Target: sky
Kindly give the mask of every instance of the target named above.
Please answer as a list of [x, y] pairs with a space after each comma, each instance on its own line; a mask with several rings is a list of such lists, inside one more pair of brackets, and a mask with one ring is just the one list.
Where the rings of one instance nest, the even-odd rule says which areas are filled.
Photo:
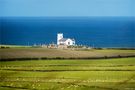
[[0, 0], [0, 17], [8, 17], [15, 16], [32, 17], [49, 16], [57, 17], [58, 16], [63, 16], [61, 17], [68, 16], [104, 16], [126, 16], [130, 17], [131, 16], [135, 16], [135, 0]]

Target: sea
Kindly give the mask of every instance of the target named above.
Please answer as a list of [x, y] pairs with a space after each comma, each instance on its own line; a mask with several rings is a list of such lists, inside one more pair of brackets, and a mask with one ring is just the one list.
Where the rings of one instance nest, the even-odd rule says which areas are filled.
[[75, 39], [77, 45], [83, 45], [100, 48], [135, 48], [135, 17], [0, 17], [0, 44], [9, 45], [35, 45], [33, 44], [39, 45], [44, 44], [49, 45], [47, 44], [55, 43], [56, 45], [57, 39], [57, 33], [63, 33], [65, 39], [66, 38], [70, 38]]

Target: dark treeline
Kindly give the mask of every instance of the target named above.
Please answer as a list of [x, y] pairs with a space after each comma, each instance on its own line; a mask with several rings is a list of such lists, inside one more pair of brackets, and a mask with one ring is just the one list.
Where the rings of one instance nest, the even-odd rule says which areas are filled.
[[86, 60], [92, 60], [92, 59], [96, 60], [103, 59], [107, 59], [120, 58], [126, 58], [135, 57], [135, 55], [128, 55], [126, 56], [119, 55], [115, 56], [109, 56], [95, 57], [67, 57], [69, 58], [63, 57], [55, 57], [51, 58], [47, 57], [33, 57], [19, 58], [10, 58], [0, 59], [0, 61], [20, 61], [33, 60], [83, 60], [81, 59]]

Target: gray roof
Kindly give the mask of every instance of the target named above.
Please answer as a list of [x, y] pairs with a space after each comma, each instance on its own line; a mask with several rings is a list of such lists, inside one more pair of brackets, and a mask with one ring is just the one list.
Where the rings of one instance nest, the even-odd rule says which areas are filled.
[[65, 42], [68, 38], [63, 38], [59, 40], [61, 42]]
[[[69, 39], [71, 38], [63, 38], [58, 41], [63, 42], [64, 42]], [[76, 40], [72, 39], [70, 40], [74, 41]]]

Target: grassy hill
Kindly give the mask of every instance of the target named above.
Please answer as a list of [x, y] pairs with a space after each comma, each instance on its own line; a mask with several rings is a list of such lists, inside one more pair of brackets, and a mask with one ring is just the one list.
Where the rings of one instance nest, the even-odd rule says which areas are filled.
[[5, 59], [26, 58], [26, 59], [29, 58], [27, 59], [32, 58], [39, 58], [37, 59], [46, 58], [95, 58], [102, 57], [100, 58], [109, 57], [113, 57], [128, 56], [135, 56], [135, 50], [125, 50], [111, 49], [107, 49], [99, 50], [95, 49], [85, 50], [75, 50], [67, 49], [69, 50], [56, 49], [40, 48], [34, 48], [26, 47], [28, 48], [24, 47], [26, 48], [10, 48], [0, 49], [1, 59]]
[[0, 89], [3, 90], [135, 90], [135, 58], [123, 58], [119, 59], [115, 59], [89, 60], [61, 60], [42, 60], [14, 61], [1, 62], [0, 65], [1, 69], [0, 70]]

